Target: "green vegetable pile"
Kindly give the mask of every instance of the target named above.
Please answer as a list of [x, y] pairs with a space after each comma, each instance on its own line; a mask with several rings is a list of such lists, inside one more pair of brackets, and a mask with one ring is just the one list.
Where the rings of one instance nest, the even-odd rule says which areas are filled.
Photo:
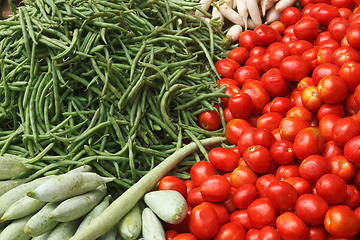
[[[213, 103], [226, 96], [224, 88], [218, 88], [216, 84], [216, 72], [213, 61], [224, 57], [227, 53], [221, 46], [223, 35], [215, 26], [189, 12], [196, 9], [201, 10], [198, 3], [174, 0], [127, 1], [85, 0], [31, 0], [22, 4], [9, 19], [0, 21], [0, 64], [1, 68], [0, 89], [0, 155], [15, 157], [31, 169], [18, 176], [34, 179], [42, 175], [64, 173], [76, 166], [90, 163], [100, 175], [117, 178], [113, 183], [120, 194], [155, 166], [189, 141], [196, 141], [206, 158], [206, 151], [198, 141], [208, 136], [222, 136], [222, 131], [209, 132], [198, 127], [196, 115], [207, 109], [214, 110]], [[185, 178], [184, 170], [189, 169], [194, 162], [200, 160], [199, 153], [194, 153], [177, 166], [178, 174]]]

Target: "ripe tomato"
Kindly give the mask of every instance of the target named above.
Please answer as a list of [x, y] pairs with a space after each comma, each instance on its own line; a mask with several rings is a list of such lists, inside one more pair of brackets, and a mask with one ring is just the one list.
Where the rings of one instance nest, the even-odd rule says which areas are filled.
[[354, 164], [350, 161], [343, 155], [336, 155], [329, 159], [328, 162], [330, 169], [330, 173], [333, 174], [334, 174], [340, 177], [347, 183], [355, 176], [356, 169]]
[[230, 97], [228, 101], [228, 106], [231, 113], [235, 118], [246, 119], [248, 118], [251, 113], [253, 109], [253, 105], [254, 105], [251, 97], [246, 93], [241, 91], [241, 92], [235, 95]]
[[205, 200], [201, 193], [200, 188], [201, 187], [196, 187], [191, 190], [190, 191], [187, 196], [187, 201], [188, 205], [192, 208], [205, 202]]
[[357, 120], [360, 118], [356, 117], [356, 115], [359, 111], [360, 110], [360, 106], [358, 104], [355, 100], [355, 94], [353, 93], [349, 93], [346, 98], [345, 101], [345, 105], [344, 103], [345, 110], [348, 116], [349, 115], [355, 117], [356, 121]]
[[[231, 186], [231, 191], [228, 197], [224, 200], [219, 203], [224, 206], [227, 210], [229, 214], [230, 214], [236, 210], [237, 210], [237, 209], [233, 203], [232, 198], [233, 195], [236, 190], [236, 188], [232, 187]], [[231, 172], [228, 179], [231, 182], [230, 176], [231, 178]]]
[[234, 96], [240, 93], [241, 93], [241, 91], [239, 87], [233, 86], [227, 86], [226, 88], [225, 95], [226, 93], [229, 97], [221, 97], [221, 101], [220, 105], [223, 109], [227, 107], [228, 107], [228, 102], [230, 97], [232, 96]]
[[288, 27], [295, 24], [301, 19], [301, 13], [299, 9], [295, 7], [287, 7], [282, 13], [280, 17], [280, 21], [286, 26], [284, 27]]
[[260, 145], [270, 150], [272, 144], [276, 142], [275, 138], [272, 133], [268, 130], [264, 129], [260, 129], [253, 127], [248, 127], [243, 130], [238, 140], [238, 148], [240, 153], [243, 154], [247, 148], [251, 146], [258, 145]]
[[350, 25], [347, 19], [346, 19], [342, 17], [337, 17], [333, 19], [329, 22], [328, 29], [331, 35], [336, 41], [340, 42], [342, 38], [346, 35], [346, 32]]
[[350, 238], [356, 235], [360, 228], [360, 224], [359, 220], [354, 212], [348, 206], [344, 205], [337, 205], [330, 208], [325, 215], [324, 222], [324, 226], [328, 233], [341, 238]]
[[354, 119], [350, 118], [342, 118], [334, 124], [334, 125], [331, 132], [332, 138], [336, 144], [340, 146], [344, 146], [348, 141], [354, 137], [359, 135], [360, 133], [360, 122]]
[[276, 97], [271, 101], [270, 110], [272, 112], [276, 112], [280, 114], [284, 117], [285, 117], [290, 109], [294, 107], [293, 103], [289, 98], [283, 97]]
[[317, 116], [320, 122], [321, 120], [324, 116], [328, 114], [332, 114], [336, 115], [340, 117], [344, 117], [345, 111], [345, 110], [342, 104], [323, 104], [319, 109], [317, 113]]
[[347, 142], [344, 147], [344, 154], [346, 158], [352, 162], [358, 167], [360, 166], [360, 150], [359, 152], [360, 146], [360, 136], [355, 136], [357, 137], [354, 137]]
[[186, 200], [187, 194], [187, 187], [184, 181], [179, 178], [175, 176], [165, 176], [160, 180], [158, 189], [161, 190], [173, 190], [178, 191]]
[[277, 212], [276, 208], [273, 206], [267, 198], [259, 198], [255, 200], [248, 206], [247, 210], [250, 221], [255, 228], [261, 229], [262, 227], [269, 226], [275, 227], [275, 224]]
[[267, 46], [277, 40], [277, 35], [275, 30], [268, 25], [264, 24], [261, 24], [254, 29], [253, 34], [254, 41], [256, 45], [261, 46]]
[[266, 72], [261, 76], [260, 80], [265, 90], [266, 90], [270, 97], [274, 98], [283, 96], [288, 90], [289, 86], [289, 81], [285, 79], [278, 68], [272, 68]]
[[360, 23], [353, 23], [348, 29], [346, 33], [347, 42], [348, 42], [350, 46], [357, 50], [360, 50], [360, 45], [358, 40], [360, 36]]
[[319, 32], [319, 23], [317, 22], [315, 18], [309, 17], [305, 17], [307, 18], [303, 18], [296, 22], [294, 29], [294, 33], [296, 38], [302, 40], [311, 40], [315, 39], [318, 36]]
[[338, 74], [339, 76], [340, 77], [344, 79], [347, 85], [349, 93], [350, 92], [354, 92], [356, 87], [360, 84], [360, 66], [357, 62], [351, 61], [347, 61], [349, 62], [346, 62], [341, 66]]
[[228, 222], [229, 220], [229, 213], [226, 208], [225, 206], [220, 203], [217, 203], [205, 201], [206, 202], [200, 203], [203, 205], [208, 205], [214, 208], [215, 212], [216, 211], [219, 218], [219, 222], [220, 226], [221, 226]]
[[332, 140], [327, 142], [326, 142], [324, 146], [322, 153], [321, 151], [321, 156], [322, 156], [328, 161], [334, 156], [338, 155], [342, 155], [343, 153], [343, 148], [339, 146], [333, 141]]
[[233, 78], [235, 72], [238, 68], [236, 64], [231, 60], [226, 58], [220, 60], [215, 63], [215, 67], [217, 71], [222, 78]]
[[246, 60], [245, 65], [246, 66], [252, 66], [256, 68], [260, 75], [263, 74], [263, 70], [261, 64], [262, 60], [262, 56], [254, 55], [255, 56], [251, 56]]
[[320, 81], [323, 77], [330, 76], [337, 76], [340, 68], [338, 66], [328, 63], [322, 63], [324, 64], [319, 64], [314, 70], [311, 77], [312, 77], [314, 85], [317, 86]]
[[309, 110], [302, 106], [294, 106], [286, 113], [286, 117], [294, 117], [303, 120], [308, 123], [310, 124], [311, 123], [313, 119], [313, 115], [312, 114]]
[[246, 233], [243, 227], [239, 224], [235, 222], [230, 222], [225, 224], [220, 227], [218, 232], [214, 238], [212, 239], [217, 240], [229, 240], [234, 239], [245, 240], [246, 236]]
[[293, 142], [294, 141], [297, 134], [302, 130], [308, 127], [310, 127], [310, 125], [307, 121], [294, 117], [285, 117], [280, 123], [279, 127], [280, 131], [281, 137], [283, 140], [287, 140], [291, 142]]
[[310, 71], [310, 66], [308, 62], [301, 57], [296, 55], [292, 55], [287, 57], [281, 62], [281, 63], [279, 68], [283, 77], [288, 80], [297, 82], [306, 77]]
[[332, 57], [334, 52], [336, 48], [334, 47], [320, 47], [318, 51], [317, 58], [318, 64], [327, 63], [332, 63]]
[[247, 231], [253, 227], [248, 217], [247, 210], [246, 209], [242, 210], [237, 210], [230, 214], [229, 222], [234, 222], [238, 223]]
[[223, 112], [226, 124], [227, 123], [228, 123], [232, 120], [236, 118], [232, 115], [232, 114], [229, 108], [228, 107], [224, 109]]
[[215, 111], [213, 111], [207, 110], [199, 114], [198, 119], [198, 125], [205, 130], [214, 131], [219, 129], [221, 125], [221, 121], [219, 113]]
[[221, 147], [218, 147], [211, 149], [208, 155], [209, 160], [212, 165], [217, 169], [225, 172], [229, 172], [235, 169], [238, 163], [239, 159], [239, 157], [233, 150]]
[[168, 240], [173, 240], [175, 237], [176, 236], [179, 234], [176, 230], [167, 230], [165, 233], [165, 239]]
[[210, 163], [206, 161], [200, 161], [198, 162], [197, 162], [191, 167], [190, 172], [190, 176], [193, 183], [195, 187], [199, 187], [203, 181], [209, 177], [210, 176], [218, 174], [216, 172], [216, 171], [215, 167]]
[[267, 188], [266, 192], [266, 196], [274, 207], [281, 210], [285, 210], [291, 208], [295, 203], [298, 196], [296, 189], [289, 183], [287, 182], [278, 180], [271, 183], [270, 184]]
[[279, 33], [282, 36], [284, 33], [285, 28], [286, 28], [282, 22], [278, 20], [279, 21], [275, 21], [271, 23], [270, 24], [269, 26]]
[[342, 118], [337, 115], [333, 114], [328, 114], [321, 118], [318, 125], [319, 125], [319, 129], [322, 136], [326, 142], [332, 140], [332, 130], [335, 124]]
[[211, 206], [207, 205], [198, 205], [193, 208], [190, 215], [189, 222], [189, 226], [190, 232], [196, 236], [199, 240], [203, 239], [204, 240], [213, 238], [217, 233], [219, 229], [219, 219], [215, 210]]
[[240, 64], [242, 67], [245, 63], [245, 62], [249, 56], [249, 51], [244, 47], [238, 47], [233, 49], [228, 53], [227, 57], [234, 60]]
[[319, 65], [317, 60], [317, 56], [319, 48], [316, 46], [314, 46], [314, 47], [305, 51], [304, 52], [301, 56], [307, 63], [308, 61], [308, 63], [310, 67], [310, 73], [312, 73], [315, 68]]
[[248, 94], [251, 98], [253, 102], [253, 107], [252, 114], [256, 115], [257, 114], [261, 113], [263, 107], [268, 103], [270, 98], [269, 95], [266, 90], [262, 85], [261, 81], [257, 80], [248, 80], [243, 84], [242, 89], [242, 91]]
[[258, 177], [256, 173], [248, 167], [244, 166], [238, 166], [237, 168], [233, 170], [230, 176], [230, 181], [232, 186], [236, 188], [239, 188], [247, 184], [251, 184], [255, 185], [256, 181]]
[[258, 198], [258, 194], [255, 185], [251, 184], [247, 184], [239, 188], [234, 192], [233, 196], [233, 200], [235, 207], [237, 207], [239, 209], [246, 209], [249, 205], [252, 202], [256, 199]]
[[355, 4], [357, 1], [358, 0], [352, 1], [354, 0], [331, 0], [330, 3], [332, 5], [338, 8], [347, 8], [351, 10], [351, 11], [354, 10], [355, 6], [354, 2]]
[[331, 5], [326, 5], [319, 8], [316, 14], [316, 20], [321, 24], [327, 26], [331, 21], [333, 19], [337, 17], [340, 17], [340, 14], [338, 10], [335, 6]]
[[243, 156], [244, 160], [249, 167], [256, 173], [264, 173], [268, 171], [270, 167], [271, 163], [271, 156], [269, 150], [263, 146], [259, 145], [253, 145], [255, 146], [251, 146], [244, 151]]
[[345, 62], [352, 61], [359, 62], [360, 60], [360, 56], [358, 52], [353, 47], [349, 46], [341, 46], [341, 47], [336, 49], [334, 52], [332, 59], [333, 64], [339, 67], [341, 67]]
[[276, 43], [278, 44], [273, 47], [272, 46], [270, 53], [269, 51], [270, 57], [270, 63], [271, 67], [275, 68], [279, 68], [282, 61], [287, 57], [291, 55], [291, 48], [286, 45], [287, 44], [281, 43]]
[[276, 219], [276, 227], [281, 236], [282, 240], [298, 240], [307, 239], [309, 233], [308, 228], [306, 225], [298, 216], [291, 212], [286, 212], [282, 214]]
[[347, 195], [347, 189], [345, 181], [338, 176], [333, 174], [325, 174], [317, 181], [315, 186], [316, 190], [316, 194], [321, 197], [329, 204], [338, 204], [342, 202], [346, 199]]
[[296, 136], [294, 140], [293, 150], [296, 156], [301, 160], [305, 159], [307, 156], [320, 154], [324, 146], [325, 142], [320, 133], [319, 130], [313, 127], [309, 127], [300, 131]]
[[241, 66], [234, 74], [234, 80], [238, 82], [240, 87], [242, 86], [245, 81], [249, 79], [260, 80], [260, 75], [258, 69], [253, 66]]
[[306, 180], [316, 182], [319, 178], [325, 174], [329, 173], [329, 167], [328, 163], [325, 159], [325, 158], [319, 155], [311, 155], [307, 157], [306, 157], [301, 163], [299, 167], [299, 172], [300, 176]]
[[310, 49], [314, 47], [309, 41], [303, 40], [298, 40], [293, 43], [291, 47], [291, 55], [296, 55], [301, 56], [305, 51]]
[[[246, 120], [240, 119], [234, 119], [227, 123], [225, 130], [225, 136], [227, 140], [230, 144], [237, 144], [240, 136], [243, 130], [248, 127], [251, 127], [250, 122], [249, 124]], [[241, 154], [242, 156], [242, 151]]]
[[289, 164], [295, 161], [296, 157], [293, 151], [293, 144], [291, 141], [285, 140], [281, 140], [276, 142], [271, 146], [270, 153], [273, 161], [278, 164], [281, 165]]
[[335, 104], [339, 103], [346, 98], [348, 92], [348, 88], [346, 83], [345, 80], [340, 77], [336, 76], [327, 76], [323, 78], [322, 78], [318, 84], [317, 86], [318, 94], [319, 98], [325, 103], [331, 104]]
[[301, 95], [301, 99], [303, 106], [312, 112], [312, 113], [316, 113], [323, 103], [323, 102], [320, 98], [317, 87], [313, 86], [310, 86], [303, 90]]
[[246, 236], [246, 240], [258, 240], [259, 234], [260, 234], [260, 230], [256, 228], [252, 228], [250, 229], [249, 229]]
[[328, 233], [326, 231], [322, 223], [321, 225], [315, 226], [308, 226], [309, 232], [309, 234], [307, 240], [327, 240]]
[[359, 192], [357, 188], [353, 185], [347, 185], [347, 197], [345, 201], [341, 203], [348, 206], [352, 209], [358, 206], [360, 198]]
[[275, 175], [271, 174], [267, 174], [260, 176], [257, 180], [255, 185], [260, 198], [266, 198], [266, 190], [269, 185], [273, 182], [278, 180]]
[[[171, 239], [176, 240], [197, 240], [197, 238], [191, 233], [181, 233], [177, 235], [173, 238]], [[168, 240], [167, 238], [166, 240]]]
[[327, 203], [324, 199], [317, 195], [311, 193], [307, 193], [302, 195], [297, 198], [295, 205], [295, 211], [296, 213], [306, 224], [314, 226], [322, 224], [323, 222], [324, 217], [329, 208], [328, 204]]
[[249, 51], [255, 47], [256, 47], [256, 43], [254, 41], [253, 30], [245, 30], [240, 34], [239, 41], [239, 45], [242, 47], [244, 47]]
[[290, 183], [296, 190], [298, 194], [298, 196], [300, 196], [304, 194], [312, 192], [311, 191], [311, 186], [309, 182], [304, 179], [300, 177], [290, 177], [283, 180], [284, 181]]
[[281, 237], [277, 230], [273, 227], [268, 226], [264, 226], [260, 231], [258, 238], [258, 240], [281, 240]]
[[279, 125], [283, 117], [280, 113], [274, 112], [270, 112], [264, 114], [257, 119], [257, 128], [261, 129], [265, 129], [271, 131], [279, 127]]
[[202, 182], [200, 186], [200, 191], [205, 200], [205, 201], [214, 202], [219, 202], [226, 199], [229, 195], [231, 191], [231, 185], [230, 183], [224, 176], [220, 175], [211, 175]]

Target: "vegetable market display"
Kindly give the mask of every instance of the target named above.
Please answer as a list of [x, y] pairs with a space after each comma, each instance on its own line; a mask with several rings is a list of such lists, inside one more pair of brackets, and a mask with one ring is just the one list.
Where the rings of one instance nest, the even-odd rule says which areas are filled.
[[[4, 167], [0, 188], [0, 239], [57, 239], [61, 236], [66, 239], [164, 239], [168, 240], [225, 239], [358, 239], [360, 227], [359, 161], [360, 109], [360, 47], [358, 39], [360, 29], [358, 1], [348, 0], [316, 1], [300, 0], [302, 10], [292, 6], [285, 9], [271, 25], [259, 24], [252, 30], [242, 30], [238, 38], [239, 45], [224, 49], [224, 33], [218, 18], [211, 22], [188, 11], [199, 11], [207, 17], [213, 17], [200, 8], [200, 3], [172, 1], [128, 2], [75, 1], [29, 2], [7, 20], [0, 22], [2, 65], [3, 113], [1, 162]], [[51, 225], [32, 236], [31, 218], [42, 213]], [[69, 191], [59, 190], [79, 181], [88, 182], [85, 177], [98, 179]], [[84, 198], [95, 199], [85, 208], [80, 201]], [[64, 185], [52, 183], [61, 178]], [[26, 209], [22, 206], [31, 203], [33, 207]], [[57, 206], [67, 206], [58, 211]], [[41, 226], [46, 222], [37, 220]], [[72, 206], [75, 200], [79, 207]]]

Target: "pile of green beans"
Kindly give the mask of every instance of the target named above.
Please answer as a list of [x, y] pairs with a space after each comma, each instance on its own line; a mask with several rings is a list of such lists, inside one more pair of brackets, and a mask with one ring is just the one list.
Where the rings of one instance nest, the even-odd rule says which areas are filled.
[[[205, 110], [215, 110], [213, 104], [219, 102], [221, 97], [226, 97], [225, 88], [217, 88], [216, 81], [218, 76], [213, 62], [226, 56], [228, 50], [221, 48], [223, 33], [201, 18], [192, 15], [190, 11], [200, 9], [199, 4], [181, 0], [131, 0], [123, 1], [91, 0], [30, 0], [20, 5], [10, 18], [0, 21], [0, 155], [16, 156], [31, 169], [20, 176], [32, 179], [43, 175], [66, 172], [77, 165], [90, 164], [102, 175], [118, 177], [113, 184], [122, 191], [128, 188], [160, 162], [189, 141], [196, 141], [211, 136], [222, 136], [224, 128], [211, 132], [201, 129], [196, 123], [198, 114]], [[207, 157], [204, 147], [200, 147], [200, 152], [186, 158], [177, 166], [178, 176], [185, 178], [189, 175], [184, 170], [189, 169], [194, 162]]]

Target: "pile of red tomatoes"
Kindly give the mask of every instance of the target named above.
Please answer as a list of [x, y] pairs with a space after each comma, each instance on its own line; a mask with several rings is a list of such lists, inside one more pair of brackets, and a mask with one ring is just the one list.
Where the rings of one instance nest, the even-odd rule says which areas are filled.
[[239, 47], [230, 51], [228, 57], [217, 62], [216, 67], [222, 78], [218, 82], [219, 86], [226, 85], [226, 93], [231, 97], [222, 99], [220, 106], [223, 110], [223, 116], [216, 111], [206, 111], [199, 116], [199, 125], [210, 131], [219, 129], [222, 117], [227, 121], [225, 136], [233, 148], [216, 147], [209, 151], [209, 161], [200, 161], [193, 165], [190, 171], [191, 180], [183, 181], [175, 177], [164, 177], [159, 184], [161, 189], [171, 188], [180, 191], [187, 200], [189, 207], [188, 218], [178, 225], [167, 225], [167, 239], [181, 240], [204, 239], [225, 240], [230, 239], [245, 240], [306, 240], [360, 239], [360, 220], [359, 194], [360, 180], [360, 10], [356, 8], [360, 3], [356, 0], [299, 0], [303, 10], [293, 7], [284, 10], [280, 20], [269, 25], [260, 25], [256, 29], [244, 31], [239, 38]]

